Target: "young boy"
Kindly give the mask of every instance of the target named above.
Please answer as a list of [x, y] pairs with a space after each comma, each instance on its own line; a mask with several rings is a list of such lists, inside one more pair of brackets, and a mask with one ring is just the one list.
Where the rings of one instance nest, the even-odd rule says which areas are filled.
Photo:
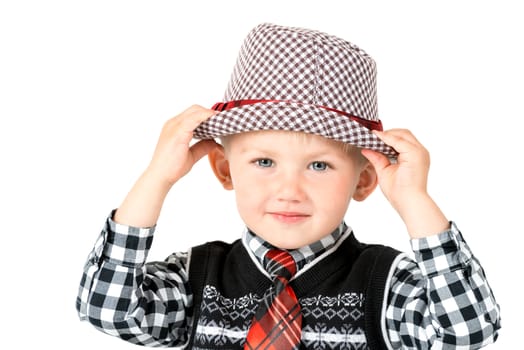
[[[250, 31], [243, 45], [223, 101], [210, 110], [195, 105], [165, 123], [151, 161], [119, 208], [112, 212], [85, 266], [76, 305], [81, 319], [90, 321], [98, 329], [136, 344], [155, 346], [179, 346], [192, 349], [476, 349], [495, 341], [500, 327], [499, 309], [478, 260], [474, 257], [455, 224], [447, 219], [426, 191], [430, 155], [407, 129], [383, 130], [377, 115], [375, 62], [369, 55], [351, 43], [318, 31], [263, 24]], [[197, 160], [207, 155], [214, 173], [225, 189], [235, 191], [238, 211], [247, 228], [240, 239], [232, 243], [216, 241], [192, 248], [188, 253], [175, 253], [162, 262], [145, 262], [163, 202], [172, 185], [188, 173]], [[403, 220], [412, 241], [415, 260], [387, 246], [361, 244], [343, 220], [351, 199], [362, 201], [378, 186]], [[191, 146], [192, 138], [202, 139]]]

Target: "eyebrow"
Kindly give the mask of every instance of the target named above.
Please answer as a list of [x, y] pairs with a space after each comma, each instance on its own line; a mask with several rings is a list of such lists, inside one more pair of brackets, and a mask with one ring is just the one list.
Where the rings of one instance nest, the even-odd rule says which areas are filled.
[[274, 154], [278, 152], [278, 151], [267, 149], [263, 147], [258, 147], [251, 145], [248, 146], [240, 149], [239, 150], [239, 154], [244, 154], [252, 152], [254, 153], [255, 152], [267, 154]]

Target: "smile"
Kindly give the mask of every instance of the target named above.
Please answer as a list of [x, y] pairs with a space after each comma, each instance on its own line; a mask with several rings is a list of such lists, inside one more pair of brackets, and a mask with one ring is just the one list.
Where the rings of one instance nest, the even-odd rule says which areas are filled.
[[310, 217], [311, 216], [303, 213], [291, 212], [270, 212], [269, 214], [275, 219], [278, 221], [285, 223], [295, 223], [303, 221]]

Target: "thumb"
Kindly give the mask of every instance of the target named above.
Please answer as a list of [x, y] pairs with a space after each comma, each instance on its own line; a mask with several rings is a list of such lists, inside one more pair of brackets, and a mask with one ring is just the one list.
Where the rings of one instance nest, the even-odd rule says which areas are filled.
[[207, 155], [212, 149], [218, 146], [218, 145], [215, 141], [211, 139], [206, 139], [208, 140], [201, 140], [196, 143], [190, 147], [190, 150], [193, 156], [195, 162], [199, 160], [203, 157]]
[[386, 156], [381, 153], [368, 149], [362, 149], [361, 152], [364, 157], [368, 159], [368, 160], [373, 166], [378, 174], [379, 174], [387, 167], [391, 164], [389, 160]]

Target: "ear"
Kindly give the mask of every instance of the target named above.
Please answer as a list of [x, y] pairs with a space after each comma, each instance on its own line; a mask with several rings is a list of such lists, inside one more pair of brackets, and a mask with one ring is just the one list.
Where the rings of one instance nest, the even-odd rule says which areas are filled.
[[366, 162], [366, 163], [360, 173], [358, 182], [355, 191], [353, 195], [353, 199], [357, 201], [362, 201], [366, 199], [375, 189], [378, 183], [378, 177], [374, 167], [370, 162]]
[[229, 162], [226, 157], [225, 151], [222, 145], [217, 144], [208, 154], [208, 158], [212, 169], [215, 175], [219, 181], [226, 190], [233, 190], [233, 185], [230, 171]]

